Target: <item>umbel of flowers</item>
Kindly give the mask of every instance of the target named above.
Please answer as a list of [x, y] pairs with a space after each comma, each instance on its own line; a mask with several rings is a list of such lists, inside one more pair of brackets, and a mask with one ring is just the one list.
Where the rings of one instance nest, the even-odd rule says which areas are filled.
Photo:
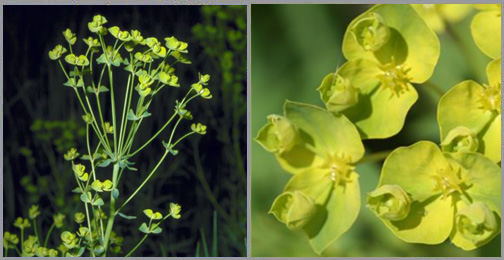
[[[419, 97], [413, 84], [422, 84], [432, 76], [440, 55], [440, 43], [431, 26], [441, 33], [444, 29], [431, 21], [432, 16], [423, 12], [423, 6], [399, 5], [375, 5], [352, 21], [346, 30], [343, 41], [343, 54], [347, 61], [334, 72], [327, 74], [318, 88], [325, 109], [311, 105], [287, 101], [284, 106], [284, 115], [268, 115], [268, 123], [259, 130], [255, 140], [267, 151], [273, 154], [282, 168], [292, 175], [281, 194], [273, 201], [269, 213], [291, 230], [302, 230], [307, 236], [314, 251], [320, 255], [353, 225], [359, 213], [361, 205], [360, 199], [359, 175], [354, 169], [365, 153], [362, 140], [388, 138], [395, 135], [403, 128], [407, 113]], [[444, 94], [439, 103], [437, 117], [440, 130], [440, 145], [424, 140], [407, 147], [399, 147], [389, 154], [384, 163], [377, 188], [367, 193], [366, 204], [395, 236], [408, 243], [440, 244], [449, 238], [453, 244], [464, 250], [473, 250], [486, 244], [500, 233], [501, 201], [501, 170], [497, 163], [501, 162], [501, 102], [500, 11], [493, 5], [475, 5], [481, 12], [474, 17], [471, 27], [473, 37], [480, 49], [494, 60], [487, 65], [488, 82], [482, 84], [469, 80], [461, 82]], [[453, 16], [454, 10], [465, 10], [460, 16], [468, 15], [467, 6], [439, 6], [436, 10], [439, 19], [454, 22], [461, 18]], [[500, 37], [491, 43], [481, 42], [483, 36], [491, 33]]]

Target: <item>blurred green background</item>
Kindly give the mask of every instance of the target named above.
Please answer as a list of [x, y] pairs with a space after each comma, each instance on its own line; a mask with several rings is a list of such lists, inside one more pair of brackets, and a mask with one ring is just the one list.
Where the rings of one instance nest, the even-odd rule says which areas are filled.
[[[369, 5], [252, 5], [251, 43], [252, 107], [251, 122], [252, 138], [256, 135], [259, 129], [267, 122], [266, 116], [270, 114], [283, 114], [282, 108], [285, 99], [323, 106], [316, 89], [326, 74], [335, 71], [337, 67], [345, 62], [341, 49], [342, 36], [351, 20], [371, 6]], [[444, 92], [459, 82], [468, 79], [472, 79], [482, 83], [486, 82], [485, 68], [490, 59], [480, 52], [475, 45], [470, 34], [470, 22], [476, 11], [474, 10], [459, 23], [449, 25], [445, 33], [438, 34], [441, 42], [441, 56], [433, 76], [430, 80], [431, 86], [415, 86], [419, 93], [419, 99], [408, 114], [406, 124], [399, 134], [389, 139], [364, 141], [367, 154], [394, 149], [399, 146], [410, 145], [420, 140], [428, 140], [439, 143], [439, 134], [436, 119], [436, 109], [441, 91], [433, 89], [433, 84]], [[450, 244], [449, 240], [440, 245], [430, 246], [406, 243], [393, 235], [372, 212], [365, 207], [365, 194], [376, 187], [379, 177], [382, 161], [372, 163], [358, 164], [357, 169], [360, 179], [363, 206], [357, 220], [350, 230], [345, 234], [325, 252], [324, 256], [460, 256], [468, 257], [483, 256], [500, 256], [501, 236], [476, 251], [466, 252]], [[262, 149], [259, 144], [252, 142], [251, 224], [252, 256], [259, 257], [317, 256], [309, 246], [308, 239], [302, 231], [292, 232], [267, 212], [275, 197], [281, 193], [290, 176], [280, 168], [273, 155]]]

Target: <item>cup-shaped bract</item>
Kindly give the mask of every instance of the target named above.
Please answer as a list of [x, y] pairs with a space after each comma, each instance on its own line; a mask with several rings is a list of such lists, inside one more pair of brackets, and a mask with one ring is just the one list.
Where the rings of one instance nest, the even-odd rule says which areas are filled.
[[451, 130], [447, 135], [441, 144], [442, 150], [446, 152], [474, 152], [478, 150], [479, 142], [475, 132], [468, 128], [463, 126], [459, 126]]
[[103, 26], [106, 22], [107, 24], [107, 19], [104, 17], [100, 15], [96, 15], [93, 17], [93, 21], [92, 21], [88, 23], [88, 27], [90, 31], [101, 35], [105, 35], [107, 33], [107, 29]]
[[174, 219], [178, 219], [182, 216], [180, 214], [181, 210], [181, 206], [178, 204], [174, 203], [170, 203], [170, 214]]
[[76, 247], [79, 240], [76, 234], [72, 233], [68, 231], [64, 231], [61, 235], [61, 239], [63, 243], [64, 246], [69, 249]]
[[17, 235], [16, 234], [12, 234], [9, 232], [4, 232], [3, 241], [3, 247], [7, 249], [14, 248], [16, 248], [16, 246], [19, 242], [19, 239]]
[[[315, 203], [316, 210], [311, 218], [311, 209], [303, 213], [302, 230], [308, 235], [312, 248], [317, 254], [321, 254], [333, 243], [350, 228], [355, 221], [360, 209], [360, 190], [358, 180], [358, 175], [354, 170], [354, 165], [364, 155], [364, 148], [358, 132], [354, 125], [344, 116], [340, 114], [333, 114], [326, 110], [312, 105], [287, 101], [284, 106], [284, 116], [281, 120], [288, 120], [290, 129], [296, 129], [298, 137], [294, 146], [288, 151], [281, 154], [276, 154], [277, 160], [284, 169], [293, 175], [284, 189], [285, 194], [294, 194], [298, 191]], [[291, 196], [283, 194], [275, 203], [272, 210], [281, 205], [280, 201]], [[257, 137], [260, 143], [261, 134], [268, 133], [268, 124]], [[291, 228], [300, 228], [296, 226]]]
[[359, 17], [349, 29], [352, 34], [357, 42], [364, 50], [373, 52], [378, 50], [387, 43], [390, 38], [390, 30], [382, 16], [380, 14], [373, 12], [367, 12], [366, 15]]
[[474, 40], [479, 49], [486, 55], [493, 59], [501, 58], [501, 4], [476, 4], [475, 7], [481, 11], [474, 16], [471, 25], [471, 32]]
[[359, 92], [350, 82], [350, 80], [344, 78], [340, 75], [336, 73], [331, 73], [326, 76], [317, 90], [320, 92], [321, 99], [325, 103], [328, 110], [336, 113], [344, 110], [348, 108], [353, 106], [358, 103]]
[[76, 37], [75, 33], [73, 33], [70, 29], [66, 29], [66, 30], [62, 32], [65, 39], [70, 45], [74, 45], [76, 41]]
[[299, 138], [299, 133], [296, 127], [286, 118], [282, 116], [278, 115], [268, 115], [268, 123], [264, 127], [260, 129], [256, 138], [256, 141], [268, 151], [273, 153], [280, 154], [290, 151], [296, 144]]
[[452, 240], [458, 246], [465, 250], [471, 250], [486, 243], [491, 239], [497, 235], [500, 229], [500, 225], [498, 223], [498, 218], [485, 203], [479, 202], [473, 202], [473, 203], [460, 209], [456, 214], [455, 223], [455, 232], [457, 233]]
[[[341, 112], [357, 125], [363, 139], [378, 139], [391, 137], [396, 134], [402, 129], [407, 113], [419, 96], [411, 83], [423, 83], [431, 77], [440, 55], [440, 44], [436, 35], [425, 23], [412, 7], [408, 5], [376, 5], [353, 20], [348, 27], [343, 40], [343, 54], [349, 61], [339, 68], [336, 74], [345, 79], [358, 91], [358, 103]], [[371, 22], [378, 27], [388, 28], [389, 39], [383, 42], [379, 49], [363, 48], [355, 32], [360, 25]], [[372, 28], [364, 28], [359, 31], [373, 31]]]
[[404, 219], [409, 214], [411, 203], [409, 196], [400, 186], [391, 184], [387, 184], [389, 185], [384, 185], [369, 193], [367, 200], [368, 205], [379, 217], [387, 219], [392, 221], [396, 221]]
[[[343, 40], [343, 53], [347, 60], [366, 59], [377, 62], [382, 65], [390, 63], [394, 57], [396, 64], [409, 68], [408, 75], [413, 83], [422, 83], [426, 81], [431, 77], [440, 55], [440, 45], [439, 40], [435, 33], [427, 26], [423, 20], [411, 6], [406, 4], [382, 4], [374, 6], [353, 20], [349, 25]], [[390, 31], [389, 40], [377, 50], [373, 51], [368, 51], [364, 50], [355, 37], [352, 29], [361, 21], [370, 16], [370, 12], [380, 16], [384, 20], [380, 23], [386, 24]]]
[[[336, 73], [339, 77], [343, 78], [355, 91], [358, 98], [354, 99], [357, 103], [339, 112], [343, 114], [355, 124], [363, 139], [387, 138], [396, 134], [402, 129], [408, 112], [418, 98], [418, 94], [409, 81], [408, 69], [401, 65], [395, 64], [395, 58], [391, 63], [384, 65], [365, 59], [357, 59], [348, 61], [339, 68]], [[325, 102], [328, 110], [332, 112], [337, 112], [329, 102]], [[329, 76], [327, 76], [322, 83], [322, 86], [328, 82]], [[323, 96], [321, 95], [322, 100], [325, 101]]]
[[408, 194], [411, 200], [410, 213], [402, 220], [392, 220], [380, 218], [385, 225], [399, 238], [410, 243], [436, 244], [443, 243], [449, 236], [454, 244], [466, 250], [472, 250], [488, 242], [489, 238], [471, 247], [460, 238], [461, 234], [457, 230], [459, 216], [466, 215], [463, 210], [465, 201], [478, 201], [486, 204], [493, 213], [500, 216], [501, 201], [500, 196], [501, 183], [500, 168], [488, 158], [480, 154], [471, 152], [444, 153], [432, 142], [422, 141], [408, 147], [401, 147], [395, 150], [389, 155], [384, 164], [378, 187], [382, 187], [386, 185], [398, 185]]
[[295, 191], [293, 192], [285, 192], [278, 196], [275, 200], [272, 205], [269, 213], [274, 215], [278, 221], [284, 223], [289, 229], [294, 230], [298, 230], [304, 227], [312, 218], [316, 212], [316, 207], [314, 202], [311, 198], [299, 191]]
[[49, 51], [49, 56], [51, 60], [56, 60], [60, 58], [63, 54], [67, 52], [66, 48], [65, 48], [61, 45], [57, 45], [53, 50]]
[[129, 41], [131, 40], [131, 36], [129, 32], [127, 31], [121, 31], [119, 27], [118, 26], [114, 26], [108, 29], [108, 30], [111, 34], [113, 36], [119, 40], [124, 41]]
[[440, 130], [440, 134], [441, 140], [445, 140], [453, 129], [460, 127], [464, 127], [469, 129], [475, 133], [479, 144], [476, 152], [483, 154], [495, 162], [501, 161], [501, 83], [500, 79], [501, 71], [501, 58], [488, 63], [487, 70], [488, 84], [480, 84], [471, 80], [467, 80], [457, 84], [444, 94], [438, 105], [437, 118]]

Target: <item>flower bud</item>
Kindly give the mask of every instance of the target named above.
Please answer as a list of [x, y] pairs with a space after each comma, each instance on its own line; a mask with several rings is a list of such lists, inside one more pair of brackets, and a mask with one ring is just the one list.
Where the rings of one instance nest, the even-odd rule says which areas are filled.
[[49, 56], [51, 60], [56, 60], [60, 58], [63, 54], [67, 52], [66, 48], [65, 48], [61, 45], [57, 45], [53, 50], [49, 51]]
[[178, 219], [182, 216], [180, 214], [181, 208], [182, 207], [178, 204], [174, 203], [170, 203], [170, 214], [174, 219]]
[[207, 129], [206, 125], [204, 125], [200, 123], [194, 124], [194, 122], [191, 126], [192, 131], [198, 134], [202, 135], [206, 134], [206, 129]]
[[445, 138], [441, 144], [442, 150], [448, 152], [473, 152], [477, 151], [479, 143], [475, 132], [468, 128], [463, 126], [459, 126], [451, 130]]
[[466, 239], [470, 241], [475, 244], [484, 241], [489, 238], [493, 236], [495, 233], [500, 231], [498, 223], [494, 213], [490, 210], [486, 204], [481, 202], [475, 202], [470, 205], [458, 211], [456, 215], [456, 227], [458, 232]]
[[74, 33], [69, 29], [67, 28], [64, 32], [63, 30], [63, 35], [68, 43], [71, 45], [74, 45], [76, 41], [76, 37], [75, 33]]
[[75, 148], [71, 148], [67, 151], [68, 152], [64, 154], [64, 159], [68, 161], [72, 161], [73, 160], [79, 156], [79, 154]]
[[82, 118], [85, 122], [87, 124], [92, 124], [94, 120], [93, 116], [89, 113], [86, 113], [86, 114], [82, 116]]
[[331, 73], [326, 76], [323, 80], [318, 90], [320, 92], [321, 98], [326, 105], [327, 109], [331, 112], [339, 112], [344, 110], [357, 104], [359, 99], [359, 91], [352, 85], [348, 79], [342, 77], [338, 74]]
[[63, 222], [65, 218], [65, 215], [61, 214], [62, 213], [57, 213], [57, 214], [53, 216], [53, 220], [56, 228], [60, 228], [63, 227]]
[[93, 21], [88, 23], [88, 27], [90, 31], [99, 34], [104, 35], [107, 33], [107, 29], [102, 26], [106, 23], [107, 23], [107, 19], [104, 17], [100, 15], [96, 15], [93, 17]]
[[65, 247], [69, 249], [71, 249], [77, 246], [78, 239], [76, 235], [70, 232], [66, 231], [64, 231], [61, 235], [61, 240], [62, 240]]
[[279, 221], [285, 224], [289, 229], [294, 230], [298, 230], [304, 227], [312, 218], [316, 212], [316, 206], [313, 200], [300, 191], [296, 191], [292, 192], [285, 192], [278, 196], [273, 203], [269, 213], [274, 215], [277, 219]]
[[77, 235], [81, 237], [84, 237], [88, 234], [89, 230], [87, 227], [80, 227], [78, 231], [77, 230]]
[[19, 217], [15, 220], [14, 225], [14, 226], [20, 229], [23, 229], [31, 227], [31, 225], [28, 219], [24, 219], [20, 217]]
[[358, 20], [356, 22], [350, 30], [350, 31], [354, 36], [358, 43], [358, 44], [362, 46], [364, 50], [369, 51], [375, 51], [379, 50], [382, 46], [386, 44], [390, 38], [390, 29], [386, 24], [382, 16], [376, 13], [372, 12], [366, 15]]
[[19, 239], [17, 235], [16, 234], [12, 234], [9, 232], [4, 232], [3, 241], [3, 247], [6, 248], [16, 248], [16, 246], [19, 242]]
[[276, 115], [269, 115], [268, 117], [269, 123], [267, 124], [260, 130], [256, 139], [264, 148], [270, 152], [281, 154], [289, 151], [295, 146], [297, 142], [299, 137], [299, 133], [296, 126], [291, 123], [288, 119], [282, 116]]
[[129, 32], [127, 31], [121, 31], [119, 27], [115, 26], [108, 29], [108, 30], [111, 34], [112, 35], [119, 40], [123, 41], [127, 41], [131, 40], [131, 37]]
[[397, 221], [406, 218], [410, 210], [411, 201], [409, 196], [400, 186], [396, 185], [384, 185], [369, 193], [367, 199], [368, 207], [374, 211], [379, 217], [387, 219], [393, 221]]
[[43, 247], [37, 247], [37, 249], [35, 251], [35, 255], [39, 257], [44, 257], [48, 256], [49, 253], [47, 248]]
[[48, 256], [51, 257], [57, 257], [58, 255], [58, 251], [54, 249], [49, 249], [48, 252]]
[[74, 215], [74, 221], [78, 224], [80, 224], [84, 222], [85, 221], [85, 217], [84, 213], [80, 212], [76, 212]]
[[37, 205], [32, 205], [29, 210], [29, 217], [30, 219], [34, 219], [38, 216], [40, 215], [39, 206]]

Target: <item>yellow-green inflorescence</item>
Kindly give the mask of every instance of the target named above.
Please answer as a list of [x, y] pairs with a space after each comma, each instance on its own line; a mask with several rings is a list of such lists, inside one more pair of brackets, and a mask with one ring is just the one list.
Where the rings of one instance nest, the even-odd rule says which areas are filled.
[[443, 242], [448, 238], [457, 246], [465, 250], [472, 250], [487, 243], [501, 231], [496, 223], [500, 221], [500, 189], [501, 185], [500, 168], [488, 158], [480, 154], [472, 152], [443, 153], [435, 143], [422, 141], [408, 147], [402, 147], [393, 151], [385, 161], [377, 189], [368, 194], [368, 206], [396, 236], [409, 243], [438, 244]]
[[[308, 234], [318, 234], [310, 237], [310, 244], [317, 253], [321, 253], [345, 232], [349, 229], [355, 220], [360, 210], [360, 198], [358, 178], [354, 165], [363, 156], [364, 150], [358, 131], [352, 123], [343, 115], [335, 115], [321, 108], [307, 104], [286, 101], [284, 108], [284, 115], [271, 115], [267, 117], [268, 123], [259, 131], [255, 140], [266, 150], [274, 154], [282, 167], [293, 175], [284, 188], [284, 192], [277, 197], [271, 206], [270, 213], [279, 221], [292, 230], [302, 230]], [[346, 212], [344, 218], [339, 214], [343, 207]], [[316, 217], [321, 214], [327, 214], [327, 218]]]
[[[163, 42], [154, 37], [144, 37], [139, 30], [124, 30], [116, 26], [107, 27], [108, 20], [103, 15], [95, 15], [88, 25], [88, 29], [93, 35], [83, 39], [88, 51], [81, 54], [72, 49], [77, 40], [76, 34], [69, 29], [62, 32], [69, 49], [59, 45], [49, 51], [49, 58], [58, 62], [68, 81], [63, 85], [73, 87], [83, 111], [82, 118], [86, 124], [87, 147], [82, 157], [76, 148], [71, 148], [62, 157], [71, 164], [77, 186], [73, 191], [79, 193], [85, 212], [74, 212], [73, 219], [79, 226], [77, 230], [65, 230], [60, 235], [62, 243], [58, 248], [64, 256], [82, 256], [86, 251], [91, 256], [107, 256], [107, 251], [117, 254], [121, 252], [122, 238], [116, 235], [113, 230], [115, 216], [131, 219], [137, 218], [119, 212], [131, 200], [151, 177], [168, 154], [176, 156], [178, 151], [173, 149], [180, 141], [193, 134], [203, 135], [207, 133], [207, 126], [201, 123], [195, 123], [178, 139], [173, 140], [179, 121], [173, 126], [169, 141], [165, 143], [166, 150], [158, 164], [143, 183], [126, 199], [120, 207], [116, 205], [119, 195], [118, 183], [124, 169], [135, 171], [134, 162], [127, 161], [144, 148], [161, 133], [175, 119], [193, 120], [193, 113], [187, 110], [187, 104], [196, 97], [211, 99], [212, 95], [209, 87], [211, 75], [198, 73], [197, 82], [186, 88], [187, 94], [181, 99], [176, 101], [174, 114], [155, 135], [141, 147], [132, 151], [133, 140], [142, 120], [152, 115], [147, 111], [152, 100], [165, 86], [181, 88], [181, 83], [175, 72], [175, 63], [191, 64], [190, 60], [185, 56], [189, 51], [187, 43], [173, 36], [164, 38]], [[181, 206], [170, 202], [170, 211], [164, 218], [161, 213], [148, 210], [143, 212], [151, 219], [148, 226], [145, 222], [140, 231], [148, 234], [161, 232], [160, 223], [170, 216], [174, 219], [180, 219]], [[127, 75], [127, 82], [121, 114], [120, 107], [115, 105], [114, 89], [115, 73], [111, 66], [118, 67], [123, 65]], [[30, 244], [23, 240], [23, 255], [54, 256], [53, 250], [40, 246], [40, 242]], [[111, 110], [101, 108], [99, 93], [108, 92], [111, 96]], [[113, 166], [112, 175], [109, 179], [98, 178], [97, 168]], [[50, 229], [67, 227], [64, 222], [65, 215], [59, 213], [53, 216], [54, 223]], [[14, 225], [23, 231], [31, 226], [30, 220], [19, 218]], [[35, 223], [35, 219], [40, 213], [36, 206], [29, 209], [29, 217]], [[14, 237], [8, 235], [4, 243], [10, 248], [15, 241]], [[116, 42], [112, 45], [107, 45], [105, 38], [108, 34]], [[104, 118], [102, 111], [112, 111], [112, 118]], [[90, 147], [94, 140], [98, 140], [97, 149]], [[92, 74], [101, 70], [101, 77]], [[138, 244], [129, 254], [133, 253], [143, 241]], [[89, 100], [94, 93], [96, 100]], [[111, 196], [104, 200], [101, 196]]]

